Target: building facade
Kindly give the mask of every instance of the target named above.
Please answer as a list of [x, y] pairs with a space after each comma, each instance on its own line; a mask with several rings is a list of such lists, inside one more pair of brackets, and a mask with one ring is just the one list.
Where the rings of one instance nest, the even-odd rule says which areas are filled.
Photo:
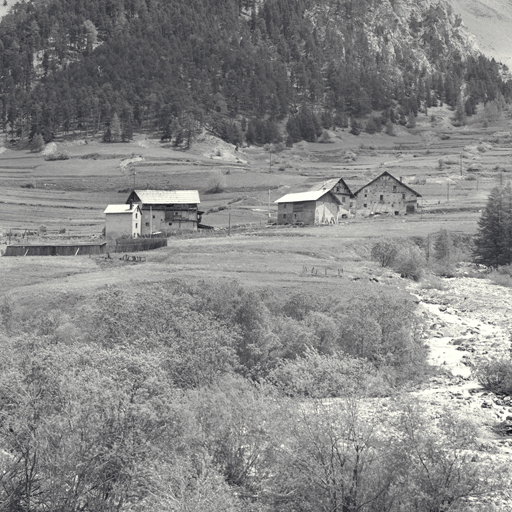
[[422, 196], [386, 171], [379, 176], [364, 186], [354, 193], [357, 201], [357, 211], [364, 215], [388, 214], [395, 215], [401, 215], [412, 214], [416, 212], [418, 208], [418, 199]]
[[142, 212], [138, 204], [131, 203], [133, 204], [108, 205], [104, 212], [106, 216], [105, 231], [106, 238], [115, 239], [125, 236], [130, 237], [136, 237], [141, 235]]
[[127, 203], [134, 203], [138, 204], [142, 212], [142, 221], [141, 232], [142, 236], [149, 235], [157, 232], [196, 231], [201, 220], [201, 216], [203, 212], [199, 211], [200, 200], [198, 191], [194, 190], [177, 190], [173, 191], [153, 190], [134, 190], [127, 199]]
[[342, 204], [335, 194], [329, 190], [319, 190], [292, 194], [288, 194], [277, 200], [278, 212], [277, 223], [282, 225], [289, 224], [312, 225], [333, 224], [337, 224], [342, 217]]
[[311, 187], [310, 191], [315, 191], [324, 190], [333, 192], [339, 200], [341, 204], [340, 210], [341, 218], [346, 218], [354, 214], [356, 207], [356, 200], [354, 195], [348, 186], [342, 178], [333, 178]]

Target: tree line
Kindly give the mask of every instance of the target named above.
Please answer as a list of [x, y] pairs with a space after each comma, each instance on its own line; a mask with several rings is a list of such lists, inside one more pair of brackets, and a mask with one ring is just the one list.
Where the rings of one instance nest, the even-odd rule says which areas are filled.
[[[386, 112], [392, 124], [443, 102], [455, 108], [460, 104], [468, 116], [473, 114], [476, 104], [511, 97], [510, 83], [502, 81], [499, 64], [482, 56], [462, 58], [448, 39], [441, 38], [439, 25], [451, 24], [447, 11], [431, 8], [393, 27], [371, 17], [371, 12], [393, 6], [386, 0], [363, 0], [356, 7], [351, 0], [231, 0], [213, 1], [114, 0], [53, 0], [46, 2], [19, 3], [0, 21], [0, 120], [13, 139], [30, 139], [39, 132], [48, 141], [59, 132], [80, 131], [86, 134], [105, 132], [116, 114], [126, 139], [136, 130], [152, 128], [168, 138], [169, 134], [183, 137], [197, 126], [222, 125], [223, 137], [235, 143], [241, 136], [253, 143], [277, 142], [279, 132], [269, 141], [258, 135], [258, 123], [266, 123], [273, 127], [281, 120], [292, 119], [288, 132], [291, 142], [299, 137], [308, 140], [318, 124], [327, 127], [342, 126], [375, 110]], [[385, 49], [397, 30], [406, 45], [396, 41], [394, 54]], [[419, 52], [426, 56], [422, 65], [415, 56]]]

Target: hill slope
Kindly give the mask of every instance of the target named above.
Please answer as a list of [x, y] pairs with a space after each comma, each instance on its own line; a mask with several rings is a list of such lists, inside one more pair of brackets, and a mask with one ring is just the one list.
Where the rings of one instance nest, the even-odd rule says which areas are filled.
[[[498, 66], [479, 56], [474, 41], [447, 1], [377, 0], [265, 0], [260, 2], [229, 0], [214, 2], [208, 0], [136, 2], [126, 0], [83, 2], [76, 0], [52, 0], [19, 4], [0, 22], [0, 48], [4, 56], [0, 70], [1, 119], [15, 137], [30, 138], [39, 131], [48, 141], [57, 131], [75, 129], [98, 132], [118, 114], [121, 126], [113, 136], [129, 138], [134, 128], [158, 129], [165, 135], [176, 134], [179, 129], [207, 123], [218, 132], [227, 131], [225, 125], [242, 118], [281, 120], [304, 109], [322, 114], [322, 126], [347, 126], [349, 117], [362, 117], [375, 110], [387, 112], [385, 120], [393, 122], [442, 102], [453, 107], [468, 100], [467, 113], [472, 114], [475, 103], [494, 100], [499, 95], [512, 96], [512, 88], [501, 82]], [[268, 125], [255, 130], [254, 142], [270, 142], [257, 134], [270, 131]]]
[[512, 21], [512, 4], [507, 0], [451, 0], [454, 10], [461, 16], [464, 23], [475, 37], [479, 47], [484, 54], [501, 62], [512, 68], [512, 35], [510, 28]]

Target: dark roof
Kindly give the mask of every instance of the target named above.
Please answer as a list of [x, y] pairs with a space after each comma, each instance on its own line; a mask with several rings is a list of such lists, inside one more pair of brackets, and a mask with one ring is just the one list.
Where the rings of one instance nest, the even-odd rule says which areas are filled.
[[354, 195], [356, 195], [363, 190], [363, 189], [368, 187], [378, 180], [382, 177], [386, 175], [390, 177], [394, 180], [400, 185], [416, 195], [418, 197], [422, 197], [421, 195], [410, 187], [405, 184], [389, 173], [389, 172], [386, 171], [381, 174], [368, 183], [366, 184], [355, 192]]
[[318, 184], [314, 185], [310, 188], [311, 191], [324, 190], [332, 190], [340, 181], [344, 185], [351, 197], [355, 197], [346, 183], [342, 178], [332, 178], [330, 179], [325, 181]]

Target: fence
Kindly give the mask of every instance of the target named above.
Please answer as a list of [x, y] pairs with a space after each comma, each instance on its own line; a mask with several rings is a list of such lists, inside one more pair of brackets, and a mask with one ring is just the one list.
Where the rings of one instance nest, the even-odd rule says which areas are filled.
[[116, 242], [115, 252], [133, 252], [146, 251], [156, 249], [161, 247], [165, 247], [168, 245], [167, 238], [138, 238], [136, 239], [117, 239]]
[[30, 244], [20, 245], [11, 245], [6, 247], [5, 256], [67, 256], [90, 255], [102, 254], [106, 252], [106, 242], [101, 243], [81, 244], [67, 244], [63, 245], [51, 244], [28, 245]]

